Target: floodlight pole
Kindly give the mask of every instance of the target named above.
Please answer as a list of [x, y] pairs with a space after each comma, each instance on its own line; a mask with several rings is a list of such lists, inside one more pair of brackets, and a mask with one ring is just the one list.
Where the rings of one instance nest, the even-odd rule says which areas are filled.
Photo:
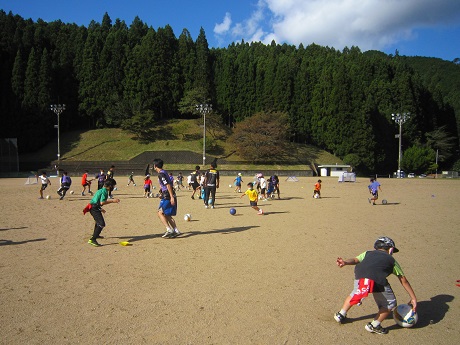
[[404, 113], [400, 114], [398, 113], [396, 114], [392, 114], [392, 120], [396, 122], [399, 126], [399, 136], [398, 134], [399, 142], [399, 147], [398, 164], [398, 168], [397, 177], [401, 179], [401, 169], [402, 149], [402, 124], [406, 122], [410, 117], [410, 113]]
[[205, 166], [206, 162], [206, 115], [210, 113], [212, 110], [212, 105], [210, 104], [197, 104], [195, 109], [203, 115], [203, 166]]
[[57, 153], [58, 165], [58, 169], [60, 165], [60, 115], [65, 109], [65, 104], [54, 104], [50, 105], [50, 110], [54, 112], [57, 116], [58, 121], [57, 126], [54, 127], [57, 128], [57, 141], [58, 149]]

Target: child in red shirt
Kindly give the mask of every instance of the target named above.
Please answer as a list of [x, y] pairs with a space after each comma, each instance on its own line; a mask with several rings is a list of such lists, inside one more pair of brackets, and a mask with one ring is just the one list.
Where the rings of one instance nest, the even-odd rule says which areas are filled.
[[150, 194], [152, 185], [152, 180], [150, 179], [150, 175], [146, 175], [145, 179], [144, 180], [144, 197], [148, 198]]

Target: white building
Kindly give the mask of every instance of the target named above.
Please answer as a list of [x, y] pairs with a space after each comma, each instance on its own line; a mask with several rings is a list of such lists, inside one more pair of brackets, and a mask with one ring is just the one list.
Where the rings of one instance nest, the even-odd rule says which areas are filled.
[[320, 176], [331, 176], [340, 177], [345, 172], [350, 172], [352, 166], [348, 165], [342, 165], [336, 164], [334, 165], [319, 165], [318, 167]]

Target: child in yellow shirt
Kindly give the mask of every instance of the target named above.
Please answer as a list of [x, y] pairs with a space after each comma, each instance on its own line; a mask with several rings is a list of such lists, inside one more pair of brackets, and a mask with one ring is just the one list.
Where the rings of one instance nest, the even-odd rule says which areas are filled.
[[257, 190], [253, 189], [254, 185], [253, 183], [247, 183], [248, 189], [245, 191], [246, 192], [239, 197], [241, 198], [246, 195], [248, 195], [250, 203], [250, 205], [254, 210], [258, 211], [257, 215], [262, 215], [264, 214], [262, 209], [261, 209], [257, 206], [258, 198], [258, 194]]

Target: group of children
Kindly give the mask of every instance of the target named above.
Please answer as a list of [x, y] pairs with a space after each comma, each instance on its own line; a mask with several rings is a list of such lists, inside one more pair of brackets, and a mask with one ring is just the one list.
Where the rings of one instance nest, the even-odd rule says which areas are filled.
[[[111, 190], [116, 189], [116, 182], [113, 177], [114, 175], [114, 170], [115, 166], [112, 165], [107, 174], [101, 168], [99, 173], [92, 179], [88, 177], [89, 171], [85, 170], [82, 176], [81, 183], [82, 189], [81, 196], [85, 196], [86, 190], [93, 197], [93, 193], [91, 190], [91, 185], [92, 181], [96, 179], [98, 183], [98, 190], [102, 189], [106, 181], [110, 181], [110, 183], [115, 187]], [[60, 197], [60, 200], [63, 200], [67, 192], [70, 188], [72, 184], [72, 180], [67, 171], [63, 171], [60, 180], [60, 187], [57, 191], [57, 193]], [[39, 177], [41, 181], [41, 184], [39, 192], [40, 194], [39, 200], [44, 198], [43, 192], [51, 183], [47, 175], [46, 171], [43, 171]], [[109, 198], [113, 198], [110, 191]]]
[[[365, 325], [365, 330], [372, 333], [387, 334], [388, 330], [381, 326], [382, 322], [388, 317], [397, 304], [395, 295], [387, 279], [390, 274], [395, 274], [410, 297], [409, 303], [415, 312], [417, 307], [417, 298], [399, 263], [393, 258], [393, 254], [399, 251], [390, 237], [382, 236], [375, 241], [373, 251], [366, 251], [356, 257], [349, 259], [337, 258], [336, 263], [339, 268], [349, 265], [355, 265], [355, 277], [353, 291], [346, 297], [341, 309], [334, 314], [334, 319], [339, 323], [343, 323], [346, 319], [349, 311], [355, 304], [360, 305], [367, 296], [372, 292], [378, 311], [373, 320]], [[158, 209], [158, 217], [166, 228], [163, 238], [174, 238], [181, 234], [173, 217], [177, 214], [177, 199], [174, 186], [174, 179], [163, 168], [163, 160], [155, 159], [153, 165], [158, 177], [161, 194], [160, 203]], [[112, 178], [105, 179], [101, 187], [99, 183], [103, 174], [103, 169], [98, 177], [98, 190], [83, 211], [84, 214], [88, 212], [92, 215], [95, 222], [93, 234], [87, 243], [97, 247], [101, 246], [97, 240], [104, 237], [100, 234], [105, 226], [103, 206], [112, 203], [119, 203], [120, 199], [110, 199], [109, 196], [115, 185], [113, 174], [109, 174]], [[264, 214], [263, 210], [258, 207], [258, 192], [251, 181], [247, 184], [248, 188], [240, 198], [247, 195], [251, 206], [260, 215]], [[61, 186], [58, 193], [63, 199], [72, 182], [68, 174], [64, 171], [61, 178]], [[374, 178], [368, 187], [373, 197], [368, 200], [374, 204], [378, 197], [378, 192], [380, 185]], [[51, 182], [44, 171], [41, 176], [40, 198], [43, 198], [43, 192]], [[82, 178], [83, 194], [87, 186], [90, 193], [90, 182], [87, 178], [87, 170]], [[242, 177], [240, 173], [235, 179], [236, 192], [241, 192]], [[313, 196], [321, 194], [321, 180], [318, 180], [314, 188]], [[148, 174], [143, 182], [145, 191], [153, 185]], [[265, 192], [262, 174], [258, 174], [257, 180], [260, 186], [261, 194]], [[194, 192], [198, 189], [197, 180], [191, 182]], [[129, 176], [128, 186], [131, 181], [134, 185], [133, 176]], [[195, 173], [198, 177], [199, 170], [197, 165]], [[210, 170], [216, 168], [212, 166]]]

